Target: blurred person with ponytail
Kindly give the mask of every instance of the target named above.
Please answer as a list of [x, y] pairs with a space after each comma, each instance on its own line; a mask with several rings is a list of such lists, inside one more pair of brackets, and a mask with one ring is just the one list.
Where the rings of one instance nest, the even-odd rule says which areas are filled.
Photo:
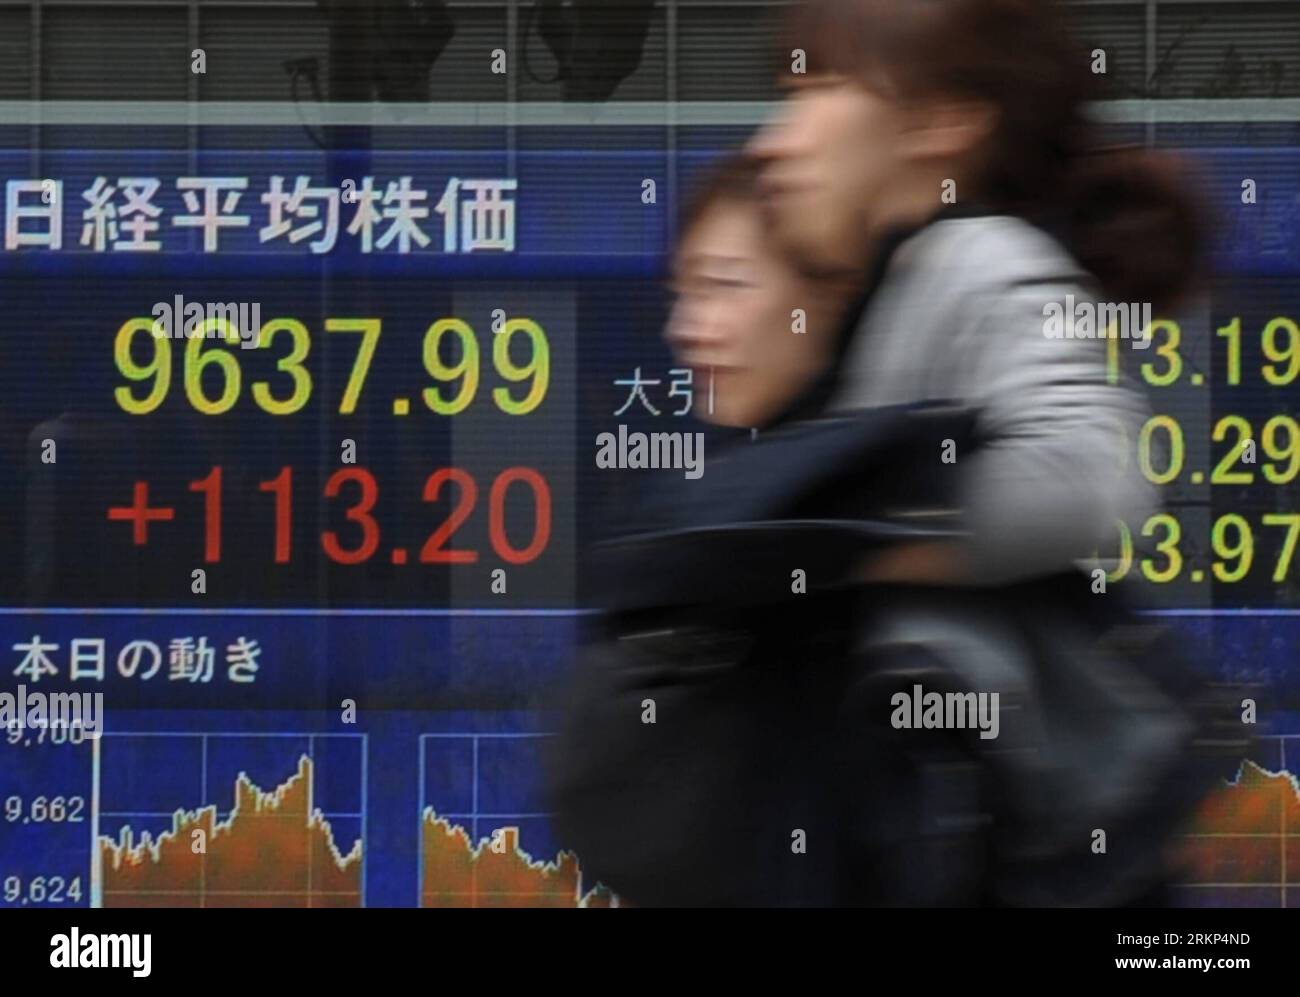
[[[1096, 588], [1097, 551], [1114, 549], [1121, 521], [1137, 536], [1158, 499], [1125, 446], [1136, 440], [1148, 406], [1132, 384], [1108, 371], [1103, 329], [1092, 338], [1054, 338], [1045, 323], [1050, 307], [1071, 301], [1175, 307], [1200, 277], [1205, 223], [1179, 163], [1167, 152], [1106, 146], [1087, 113], [1096, 80], [1052, 0], [808, 0], [790, 9], [779, 48], [805, 57], [807, 72], [787, 76], [788, 99], [750, 143], [772, 239], [803, 272], [850, 283], [871, 273], [870, 292], [847, 322], [824, 411], [835, 417], [945, 399], [975, 414], [973, 442], [950, 463], [952, 507], [962, 528], [953, 536], [899, 543], [864, 557], [859, 577], [868, 584], [858, 680], [845, 689], [842, 731], [861, 727], [863, 740], [847, 756], [861, 758], [869, 791], [841, 790], [851, 813], [839, 822], [852, 841], [839, 875], [847, 896], [885, 904], [1162, 905], [1177, 877], [1173, 843], [1195, 805], [1246, 739], [1178, 635], [1135, 616], [1128, 591]], [[886, 704], [920, 684], [952, 690], [1000, 691], [1006, 723], [997, 742], [888, 728]], [[933, 790], [964, 764], [975, 774], [952, 795]], [[1111, 836], [1102, 862], [1090, 847], [1100, 827]], [[917, 816], [947, 814], [932, 828]]]
[[956, 399], [979, 408], [982, 449], [967, 462], [957, 455], [969, 541], [896, 550], [869, 568], [870, 578], [993, 584], [1059, 570], [1114, 544], [1117, 520], [1142, 524], [1155, 494], [1120, 448], [1140, 428], [1144, 403], [1126, 385], [1108, 383], [1103, 339], [1051, 339], [1044, 332], [1044, 305], [1067, 300], [1148, 303], [1156, 310], [1175, 304], [1195, 279], [1201, 250], [1200, 217], [1175, 163], [1165, 153], [1103, 147], [1084, 110], [1094, 82], [1085, 53], [1075, 48], [1049, 0], [809, 0], [795, 8], [785, 25], [783, 49], [805, 51], [808, 73], [788, 76], [789, 98], [749, 148], [765, 164], [760, 182], [775, 238], [804, 270], [839, 275], [883, 266], [884, 279], [864, 312], [839, 375], [833, 408], [854, 409], [928, 398]]

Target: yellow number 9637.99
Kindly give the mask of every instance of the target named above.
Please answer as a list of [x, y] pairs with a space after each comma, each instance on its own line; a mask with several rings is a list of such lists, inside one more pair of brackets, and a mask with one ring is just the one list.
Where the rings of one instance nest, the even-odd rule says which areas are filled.
[[[186, 338], [180, 348], [181, 380], [188, 404], [199, 413], [216, 416], [230, 411], [239, 403], [244, 377], [242, 363], [251, 361], [262, 380], [251, 381], [251, 399], [262, 410], [277, 417], [297, 413], [310, 402], [314, 382], [306, 363], [313, 347], [311, 331], [299, 320], [282, 316], [264, 323], [257, 338], [257, 348], [245, 359], [238, 330], [223, 318], [209, 318], [200, 326], [202, 335]], [[482, 362], [479, 341], [472, 326], [460, 318], [442, 318], [430, 324], [422, 340], [423, 369], [437, 383], [418, 392], [430, 412], [449, 417], [466, 411], [478, 394]], [[498, 377], [506, 383], [491, 389], [494, 406], [508, 415], [525, 415], [536, 410], [546, 398], [550, 377], [550, 347], [545, 330], [531, 318], [509, 318], [492, 337], [491, 362]], [[154, 319], [135, 316], [119, 328], [113, 345], [116, 369], [127, 382], [113, 388], [118, 407], [132, 415], [147, 415], [164, 404], [172, 386], [174, 357], [172, 339], [154, 335]], [[353, 414], [358, 408], [382, 333], [380, 318], [326, 318], [325, 334], [358, 336], [357, 346], [338, 406], [339, 414]], [[274, 370], [267, 370], [263, 357], [274, 357]]]

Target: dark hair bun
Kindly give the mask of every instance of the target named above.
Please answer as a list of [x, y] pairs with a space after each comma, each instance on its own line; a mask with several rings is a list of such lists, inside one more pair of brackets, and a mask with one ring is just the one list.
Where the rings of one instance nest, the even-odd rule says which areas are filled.
[[1065, 201], [1069, 208], [1070, 247], [1079, 260], [1098, 279], [1108, 296], [1117, 301], [1151, 303], [1156, 310], [1173, 306], [1193, 288], [1200, 276], [1206, 232], [1201, 210], [1180, 160], [1170, 153], [1137, 147], [1101, 148], [1073, 157], [1067, 171]]

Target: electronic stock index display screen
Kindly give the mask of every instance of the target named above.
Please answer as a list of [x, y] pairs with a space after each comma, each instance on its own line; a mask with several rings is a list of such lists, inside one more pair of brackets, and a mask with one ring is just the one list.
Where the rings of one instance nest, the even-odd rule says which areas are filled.
[[[0, 280], [0, 692], [102, 693], [104, 736], [10, 725], [0, 735], [0, 905], [616, 906], [550, 830], [539, 794], [539, 749], [548, 727], [534, 705], [571, 659], [587, 601], [575, 558], [630, 476], [594, 474], [595, 437], [619, 424], [694, 431], [708, 390], [675, 366], [661, 343], [664, 263], [680, 193], [713, 157], [745, 136], [738, 124], [654, 126], [572, 122], [510, 128], [445, 123], [369, 131], [347, 151], [313, 150], [281, 124], [187, 128], [138, 123], [55, 130], [33, 151], [28, 128], [0, 128], [4, 239]], [[1147, 351], [1114, 342], [1108, 362], [1148, 390], [1153, 414], [1127, 453], [1164, 493], [1165, 507], [1144, 524], [1117, 524], [1114, 550], [1100, 552], [1114, 584], [1140, 587], [1152, 605], [1203, 643], [1223, 677], [1260, 683], [1270, 731], [1188, 840], [1197, 874], [1181, 891], [1188, 904], [1286, 904], [1288, 842], [1275, 813], [1300, 809], [1288, 761], [1300, 610], [1300, 149], [1195, 149], [1208, 192], [1228, 222], [1216, 232], [1218, 276], [1183, 314], [1157, 316]], [[1252, 212], [1237, 209], [1242, 177], [1256, 177], [1261, 192]]]

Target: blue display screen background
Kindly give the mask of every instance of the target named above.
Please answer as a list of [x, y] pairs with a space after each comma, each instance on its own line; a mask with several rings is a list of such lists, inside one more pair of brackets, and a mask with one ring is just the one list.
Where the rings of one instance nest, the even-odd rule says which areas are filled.
[[[0, 744], [0, 798], [84, 797], [85, 821], [0, 822], [0, 877], [83, 877], [82, 905], [101, 901], [95, 838], [169, 831], [174, 810], [213, 805], [226, 817], [240, 772], [266, 790], [286, 781], [304, 754], [315, 761], [315, 799], [343, 852], [361, 840], [365, 905], [417, 905], [422, 872], [421, 819], [427, 807], [465, 828], [476, 843], [511, 825], [532, 857], [551, 862], [565, 844], [551, 835], [539, 791], [545, 698], [573, 658], [587, 604], [576, 567], [579, 548], [630, 506], [629, 486], [594, 473], [594, 437], [618, 423], [693, 431], [703, 428], [665, 397], [673, 365], [661, 341], [664, 265], [681, 196], [710, 161], [745, 136], [738, 124], [677, 126], [419, 127], [376, 129], [385, 147], [359, 153], [309, 150], [282, 125], [194, 127], [98, 124], [92, 129], [51, 128], [35, 153], [26, 127], [0, 128], [0, 181], [58, 178], [65, 198], [63, 248], [0, 251], [0, 544], [0, 660], [7, 688], [22, 681], [23, 646], [49, 643], [58, 674], [41, 676], [40, 690], [104, 692], [108, 732], [98, 745]], [[315, 552], [283, 570], [264, 563], [271, 539], [265, 511], [230, 511], [226, 558], [209, 568], [206, 596], [190, 592], [189, 568], [200, 563], [194, 496], [186, 524], [144, 552], [125, 544], [126, 528], [103, 520], [103, 509], [143, 476], [176, 499], [214, 463], [251, 489], [290, 463], [318, 497], [344, 439], [352, 439], [384, 488], [384, 543], [419, 544], [435, 523], [418, 491], [432, 467], [457, 465], [486, 485], [505, 466], [530, 465], [546, 476], [554, 500], [550, 546], [533, 565], [506, 566], [508, 591], [492, 593], [489, 572], [500, 563], [428, 568], [385, 561], [342, 568]], [[314, 396], [301, 413], [276, 418], [241, 400], [228, 416], [207, 418], [188, 410], [177, 379], [159, 411], [134, 418], [116, 408], [113, 339], [122, 323], [179, 293], [191, 300], [260, 301], [263, 315], [299, 318], [313, 333]], [[372, 175], [378, 187], [407, 175], [436, 202], [452, 176], [517, 179], [514, 251], [443, 253], [441, 219], [430, 212], [428, 249], [364, 252], [342, 231], [332, 252], [314, 256], [305, 243], [259, 242], [271, 175], [331, 186]], [[1217, 278], [1185, 316], [1187, 352], [1209, 345], [1224, 315], [1300, 317], [1300, 148], [1191, 150], [1209, 199], [1226, 220], [1216, 230]], [[394, 417], [391, 401], [428, 385], [419, 349], [429, 323], [452, 315], [472, 324], [488, 358], [493, 309], [533, 318], [547, 330], [551, 353], [551, 390], [537, 412], [512, 419], [487, 404], [491, 365], [473, 407], [456, 417]], [[1202, 647], [1220, 678], [1258, 682], [1270, 706], [1268, 734], [1298, 734], [1285, 711], [1300, 706], [1300, 604], [1288, 586], [1236, 590], [1168, 588], [1155, 609]], [[80, 245], [84, 191], [99, 177], [160, 177], [161, 253], [95, 252]], [[254, 682], [233, 681], [222, 653], [209, 680], [173, 679], [166, 659], [153, 677], [123, 674], [120, 655], [135, 640], [166, 647], [180, 637], [202, 638], [219, 650], [249, 639], [262, 649]], [[247, 177], [248, 228], [223, 231], [217, 252], [203, 252], [200, 233], [164, 224], [187, 209], [173, 183], [178, 176]], [[355, 346], [325, 341], [326, 317], [378, 316], [385, 328], [357, 413], [336, 412]], [[101, 639], [107, 649], [104, 679], [72, 681], [71, 645]], [[616, 419], [634, 369], [660, 382], [658, 417], [638, 406]], [[1295, 390], [1236, 394], [1231, 412], [1296, 412]], [[1223, 399], [1168, 392], [1165, 407], [1186, 424], [1205, 422]], [[56, 476], [37, 462], [38, 439], [63, 434]], [[1239, 210], [1240, 177], [1255, 176], [1262, 193], [1252, 215]], [[306, 534], [337, 523], [323, 502], [303, 515]], [[487, 550], [486, 517], [480, 514], [457, 540]], [[251, 380], [274, 372], [274, 363], [240, 353]], [[1273, 739], [1267, 764], [1285, 768], [1285, 740]], [[523, 511], [506, 515], [513, 536], [528, 532]], [[1278, 493], [1241, 501], [1277, 509]], [[1195, 494], [1167, 496], [1196, 507]]]

